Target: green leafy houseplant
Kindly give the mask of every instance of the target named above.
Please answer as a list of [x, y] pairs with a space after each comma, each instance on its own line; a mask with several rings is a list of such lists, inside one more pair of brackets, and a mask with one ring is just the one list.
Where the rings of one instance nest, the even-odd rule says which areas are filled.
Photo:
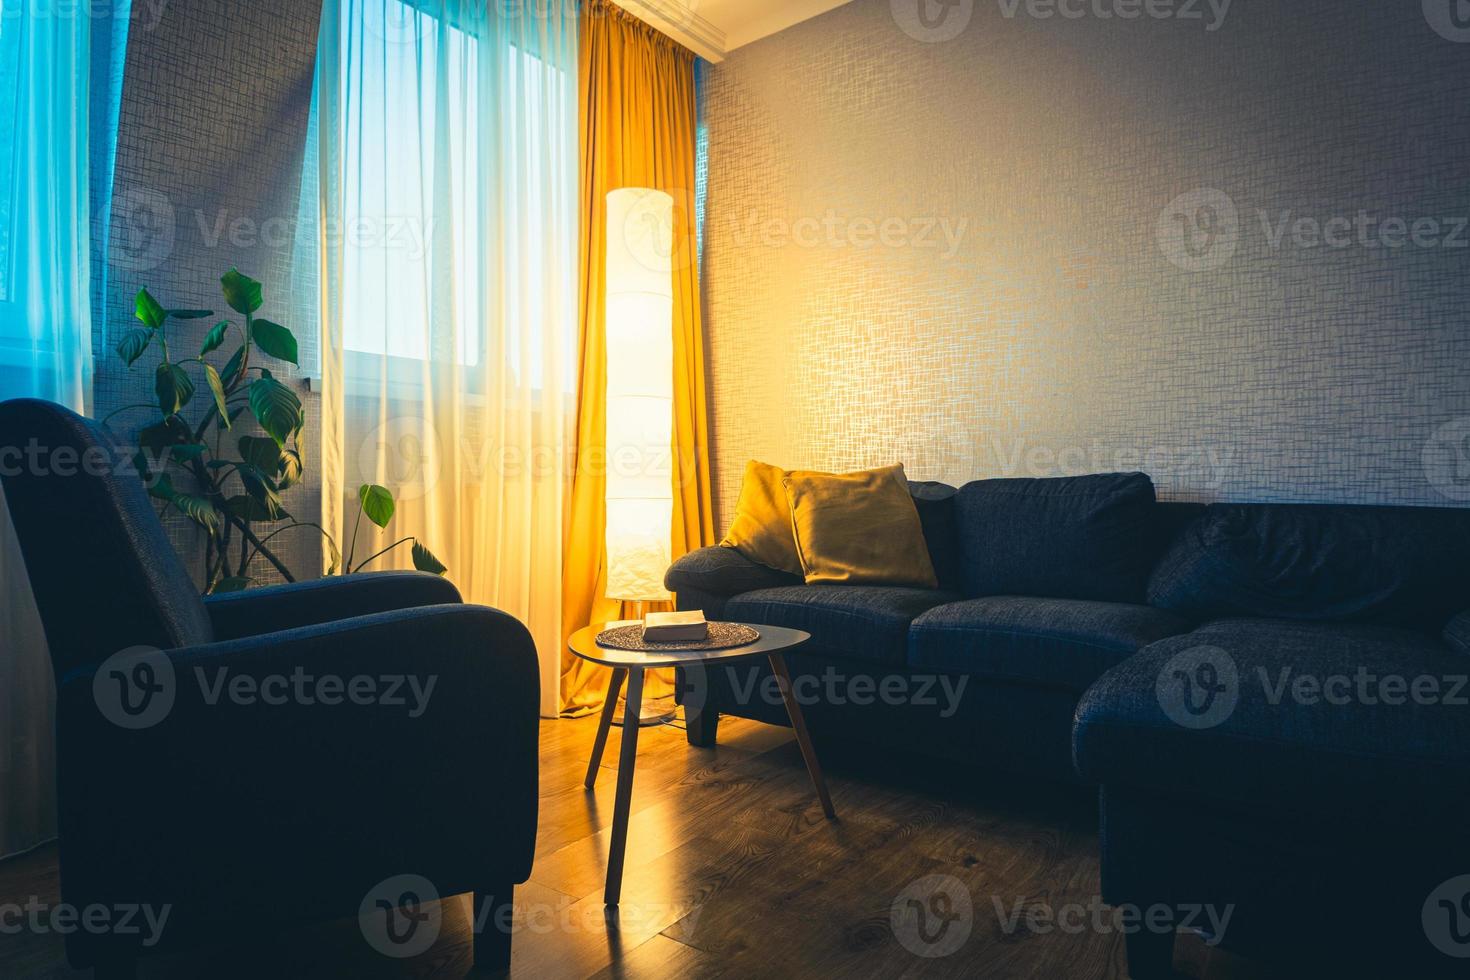
[[[415, 538], [405, 537], [354, 565], [356, 534], [364, 516], [380, 529], [388, 526], [396, 506], [390, 490], [368, 484], [358, 489], [359, 509], [346, 562], [333, 538], [320, 524], [295, 520], [282, 505], [281, 493], [303, 480], [305, 411], [295, 392], [258, 361], [267, 359], [298, 364], [298, 344], [290, 329], [256, 315], [264, 300], [262, 284], [232, 269], [220, 279], [225, 303], [245, 321], [222, 320], [207, 332], [198, 355], [179, 359], [170, 347], [169, 322], [212, 318], [213, 310], [166, 309], [143, 287], [135, 297], [135, 315], [143, 326], [127, 331], [115, 350], [131, 369], [151, 349], [161, 356], [153, 372], [153, 401], [130, 405], [118, 410], [149, 409], [160, 418], [140, 429], [133, 461], [151, 496], [160, 501], [160, 517], [175, 509], [206, 534], [205, 592], [241, 591], [255, 584], [249, 573], [253, 559], [263, 557], [288, 583], [297, 579], [268, 544], [278, 535], [300, 527], [320, 533], [332, 559], [328, 574], [353, 574], [391, 550], [411, 542], [413, 565], [420, 570], [443, 575], [446, 567]], [[238, 335], [238, 346], [221, 367], [208, 359]], [[202, 387], [209, 401], [194, 399]]]

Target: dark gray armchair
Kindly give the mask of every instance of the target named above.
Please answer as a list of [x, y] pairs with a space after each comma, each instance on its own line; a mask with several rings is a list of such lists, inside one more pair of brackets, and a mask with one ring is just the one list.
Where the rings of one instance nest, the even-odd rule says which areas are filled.
[[494, 609], [464, 605], [450, 582], [420, 573], [388, 573], [281, 586], [201, 600], [163, 531], [135, 474], [99, 464], [114, 459], [95, 424], [49, 402], [18, 400], [0, 404], [0, 473], [50, 647], [57, 684], [61, 879], [66, 904], [168, 909], [166, 924], [158, 935], [79, 930], [67, 936], [70, 961], [108, 976], [131, 976], [139, 956], [245, 938], [315, 920], [361, 915], [367, 936], [381, 911], [387, 943], [407, 942], [425, 901], [475, 892], [476, 965], [497, 970], [509, 964], [511, 888], [530, 875], [537, 817], [538, 674], [533, 643], [523, 624]]

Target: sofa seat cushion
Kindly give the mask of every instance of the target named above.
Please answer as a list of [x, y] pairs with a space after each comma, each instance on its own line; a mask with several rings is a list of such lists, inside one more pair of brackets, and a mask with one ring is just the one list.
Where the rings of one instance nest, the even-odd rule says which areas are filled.
[[1470, 667], [1438, 639], [1407, 630], [1232, 620], [1156, 643], [1106, 673], [1081, 699], [1074, 731], [1074, 755], [1079, 772], [1086, 780], [1202, 799], [1248, 812], [1332, 819], [1348, 811], [1410, 821], [1462, 818], [1470, 769]]
[[1109, 668], [1156, 640], [1188, 631], [1191, 624], [1179, 616], [1146, 606], [1105, 602], [1001, 596], [961, 601], [936, 607], [917, 617], [909, 634], [909, 663], [912, 668], [966, 674], [991, 680], [1065, 688], [1081, 693]]
[[765, 624], [804, 630], [812, 634], [811, 649], [815, 652], [898, 665], [904, 664], [909, 627], [913, 619], [932, 607], [956, 600], [955, 594], [934, 590], [884, 586], [804, 585], [756, 590], [731, 598], [725, 606], [726, 619], [758, 625]]

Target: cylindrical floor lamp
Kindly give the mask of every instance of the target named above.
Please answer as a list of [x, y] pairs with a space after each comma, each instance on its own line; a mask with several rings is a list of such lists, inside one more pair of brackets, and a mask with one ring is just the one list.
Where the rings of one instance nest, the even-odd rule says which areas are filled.
[[[606, 283], [606, 520], [607, 596], [636, 604], [641, 619], [643, 602], [670, 599], [662, 580], [671, 560], [673, 497], [673, 309], [672, 244], [673, 199], [668, 193], [644, 188], [624, 188], [610, 192], [607, 199]], [[641, 722], [649, 725], [670, 719], [672, 711], [653, 702], [640, 709]]]

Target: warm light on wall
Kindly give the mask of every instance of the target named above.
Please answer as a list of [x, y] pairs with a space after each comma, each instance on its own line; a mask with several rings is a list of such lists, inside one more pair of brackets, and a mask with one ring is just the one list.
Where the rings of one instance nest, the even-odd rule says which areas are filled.
[[670, 598], [661, 581], [671, 561], [673, 495], [671, 457], [673, 437], [673, 333], [672, 246], [673, 198], [664, 192], [627, 187], [609, 193], [607, 201], [606, 290], [606, 439], [607, 457], [606, 508], [607, 596], [622, 600], [662, 600]]

